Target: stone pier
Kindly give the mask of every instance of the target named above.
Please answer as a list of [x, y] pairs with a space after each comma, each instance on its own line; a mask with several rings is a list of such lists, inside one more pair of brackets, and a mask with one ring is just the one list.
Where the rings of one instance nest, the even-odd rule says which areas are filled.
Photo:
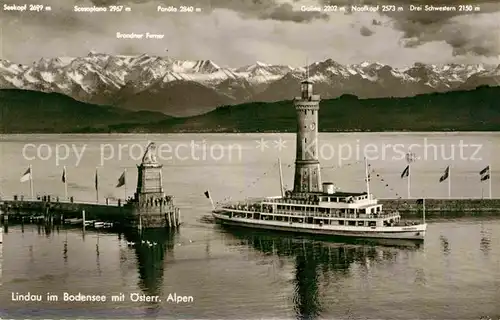
[[[154, 143], [150, 143], [142, 159], [141, 164], [137, 166], [138, 172], [138, 179], [137, 188], [134, 196], [125, 201], [119, 200], [114, 204], [106, 199], [106, 204], [86, 202], [80, 202], [71, 197], [69, 201], [62, 201], [58, 198], [48, 195], [39, 197], [35, 200], [27, 200], [22, 196], [15, 196], [11, 199], [0, 199], [0, 221], [9, 221], [9, 216], [15, 220], [23, 221], [27, 218], [42, 217], [45, 222], [53, 221], [54, 217], [75, 218], [112, 222], [124, 226], [142, 229], [165, 228], [176, 228], [181, 224], [180, 210], [174, 204], [173, 197], [164, 193], [162, 175], [162, 165], [156, 161], [156, 147]], [[81, 213], [85, 211], [85, 218]]]

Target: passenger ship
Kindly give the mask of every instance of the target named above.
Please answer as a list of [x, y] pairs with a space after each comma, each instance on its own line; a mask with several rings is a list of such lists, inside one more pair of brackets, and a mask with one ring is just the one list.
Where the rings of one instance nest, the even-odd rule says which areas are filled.
[[[316, 125], [318, 119], [319, 103], [319, 95], [312, 95], [312, 84], [307, 79], [301, 83], [302, 93], [301, 97], [295, 98], [294, 102], [298, 117], [297, 148], [295, 166], [294, 188], [290, 191], [284, 191], [282, 173], [280, 163], [281, 196], [226, 204], [217, 209], [214, 207], [212, 214], [216, 221], [224, 225], [228, 225], [318, 235], [386, 239], [423, 240], [426, 232], [425, 213], [425, 203], [423, 223], [403, 223], [399, 212], [385, 212], [382, 207], [369, 191], [369, 180], [368, 165], [365, 160], [366, 192], [339, 192], [333, 183], [321, 183], [317, 141], [318, 133]], [[208, 190], [205, 194], [210, 198]]]
[[400, 214], [396, 212], [384, 212], [381, 205], [368, 193], [339, 192], [334, 190], [333, 184], [325, 183], [323, 192], [311, 193], [308, 198], [294, 197], [292, 193], [284, 197], [272, 197], [255, 201], [248, 201], [224, 205], [219, 209], [213, 210], [213, 215], [216, 220], [223, 224], [279, 231], [324, 235], [365, 238], [423, 240], [426, 232], [425, 217], [423, 223], [419, 224], [407, 223], [402, 223]]

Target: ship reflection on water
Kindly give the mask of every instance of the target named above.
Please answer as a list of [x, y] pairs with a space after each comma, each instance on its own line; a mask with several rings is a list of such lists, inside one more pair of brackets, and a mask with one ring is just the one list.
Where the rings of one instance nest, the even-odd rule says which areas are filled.
[[[327, 303], [321, 293], [324, 284], [324, 279], [335, 277], [347, 277], [354, 265], [361, 268], [369, 268], [371, 264], [382, 262], [389, 262], [396, 259], [397, 255], [405, 250], [413, 251], [422, 249], [421, 243], [398, 241], [380, 244], [370, 242], [353, 240], [346, 243], [314, 240], [310, 238], [299, 238], [277, 233], [259, 232], [237, 229], [232, 229], [225, 234], [237, 241], [232, 244], [246, 247], [268, 256], [273, 256], [291, 258], [294, 263], [294, 287], [292, 301], [297, 318], [304, 319], [313, 319], [321, 316]], [[135, 252], [139, 276], [139, 286], [145, 295], [154, 296], [163, 296], [165, 287], [164, 280], [165, 261], [170, 260], [169, 255], [173, 255], [174, 246], [179, 236], [178, 232], [167, 232], [163, 230], [148, 230], [139, 234], [134, 229], [120, 234]], [[161, 308], [161, 303], [151, 303], [147, 313], [148, 317], [157, 315]]]
[[284, 234], [272, 232], [261, 232], [231, 228], [226, 230], [229, 234], [242, 241], [237, 245], [245, 245], [267, 256], [287, 257], [294, 259], [294, 286], [293, 301], [295, 313], [298, 319], [315, 319], [322, 314], [327, 303], [323, 302], [321, 290], [326, 279], [330, 280], [346, 277], [354, 265], [367, 269], [372, 264], [385, 261], [389, 262], [395, 259], [399, 253], [405, 250], [417, 251], [423, 248], [421, 243], [394, 241], [390, 243], [370, 242], [355, 240], [348, 240], [342, 243], [326, 238], [319, 240], [314, 240], [310, 237], [293, 237]]

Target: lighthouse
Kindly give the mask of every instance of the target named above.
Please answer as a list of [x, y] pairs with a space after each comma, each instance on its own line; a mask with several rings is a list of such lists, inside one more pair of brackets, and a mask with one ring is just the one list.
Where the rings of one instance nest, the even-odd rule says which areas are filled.
[[294, 187], [293, 192], [296, 194], [305, 194], [311, 192], [321, 192], [321, 180], [320, 163], [318, 159], [318, 114], [319, 110], [320, 96], [313, 94], [313, 84], [307, 79], [301, 82], [301, 96], [294, 99], [294, 104], [297, 114], [296, 156], [295, 165]]

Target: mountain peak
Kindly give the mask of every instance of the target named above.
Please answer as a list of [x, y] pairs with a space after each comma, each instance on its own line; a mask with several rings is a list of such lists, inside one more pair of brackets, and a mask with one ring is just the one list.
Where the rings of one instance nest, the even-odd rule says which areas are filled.
[[174, 62], [174, 72], [198, 73], [212, 73], [217, 71], [221, 69], [217, 64], [210, 60], [193, 60], [195, 61], [187, 60], [182, 61], [178, 61]]
[[[0, 88], [13, 88], [62, 93], [81, 101], [115, 105], [115, 101], [125, 101], [141, 94], [141, 108], [165, 108], [165, 101], [185, 101], [186, 108], [193, 105], [188, 89], [177, 93], [168, 88], [170, 83], [183, 84], [194, 89], [195, 85], [204, 87], [197, 88], [207, 93], [208, 105], [215, 106], [215, 100], [230, 104], [252, 101], [275, 101], [289, 99], [297, 94], [299, 82], [306, 76], [306, 67], [294, 68], [286, 65], [268, 64], [261, 61], [239, 68], [231, 68], [222, 67], [211, 60], [179, 60], [170, 56], [164, 57], [146, 54], [136, 55], [114, 55], [92, 51], [87, 56], [72, 58], [59, 57], [51, 59], [43, 58], [31, 65], [24, 66], [0, 60]], [[316, 85], [316, 91], [326, 99], [338, 97], [343, 94], [353, 94], [361, 98], [412, 96], [421, 93], [455, 90], [464, 86], [472, 89], [482, 84], [500, 85], [500, 66], [449, 64], [442, 66], [435, 66], [418, 63], [405, 69], [395, 68], [380, 63], [367, 61], [356, 64], [343, 65], [332, 59], [326, 59], [321, 61], [312, 63], [308, 66], [310, 78]], [[165, 90], [171, 90], [155, 102], [148, 100], [150, 96]], [[203, 99], [197, 102], [200, 108], [205, 103]]]

